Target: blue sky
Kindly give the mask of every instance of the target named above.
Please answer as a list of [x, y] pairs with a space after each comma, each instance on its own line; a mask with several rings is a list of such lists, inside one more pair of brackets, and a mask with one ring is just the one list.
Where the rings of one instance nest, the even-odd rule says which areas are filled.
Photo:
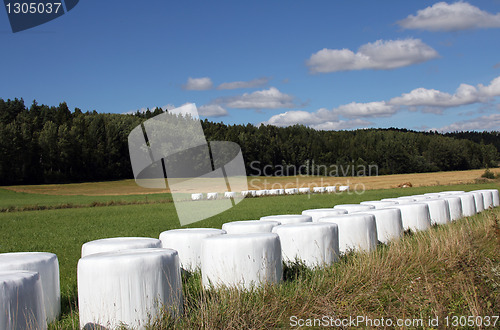
[[351, 129], [369, 127], [398, 127], [418, 130], [437, 129], [442, 131], [465, 130], [500, 130], [500, 1], [437, 2], [433, 1], [222, 1], [107, 1], [85, 0], [65, 15], [43, 25], [12, 34], [5, 9], [0, 10], [1, 65], [0, 98], [23, 97], [28, 106], [34, 98], [40, 103], [56, 105], [65, 100], [70, 107], [101, 112], [123, 113], [144, 108], [179, 106], [186, 103], [196, 103], [202, 117], [226, 123], [265, 123], [282, 126], [298, 123], [318, 129]]

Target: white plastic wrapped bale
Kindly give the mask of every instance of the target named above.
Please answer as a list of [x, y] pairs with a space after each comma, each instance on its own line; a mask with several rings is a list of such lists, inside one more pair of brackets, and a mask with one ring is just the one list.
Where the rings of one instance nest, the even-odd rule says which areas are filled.
[[83, 244], [81, 250], [81, 256], [82, 258], [89, 255], [98, 253], [107, 252], [111, 252], [115, 251], [131, 249], [150, 248], [161, 248], [161, 242], [159, 239], [143, 237], [116, 237], [114, 238], [109, 238], [96, 240], [88, 242]]
[[407, 197], [415, 199], [413, 200], [415, 201], [420, 201], [430, 199], [433, 197], [426, 195], [410, 195], [412, 196], [407, 196]]
[[484, 211], [484, 203], [483, 196], [481, 193], [472, 191], [470, 192], [474, 197], [474, 198], [476, 210], [477, 213]]
[[462, 194], [466, 192], [464, 191], [442, 191], [444, 192], [439, 192], [439, 194]]
[[422, 203], [413, 202], [408, 204], [399, 204], [390, 207], [400, 209], [402, 218], [403, 228], [405, 230], [411, 229], [413, 231], [421, 231], [429, 229], [431, 225], [429, 207], [426, 203]]
[[393, 205], [395, 205], [399, 203], [395, 201], [365, 201], [360, 203], [360, 204], [365, 205], [369, 205], [374, 206], [375, 209], [378, 209], [390, 207]]
[[306, 187], [301, 187], [303, 188], [299, 188], [298, 191], [298, 192], [302, 194], [306, 194], [310, 193], [310, 188]]
[[46, 329], [47, 325], [41, 281], [38, 273], [30, 271], [0, 271], [0, 329], [4, 330], [27, 329]]
[[477, 213], [475, 203], [475, 199], [473, 194], [471, 193], [466, 193], [462, 194], [459, 194], [453, 195], [459, 197], [461, 200], [463, 216], [466, 217], [472, 216], [476, 214]]
[[267, 190], [263, 189], [261, 190], [256, 190], [255, 196], [265, 196], [267, 194]]
[[222, 226], [222, 230], [226, 231], [228, 235], [229, 234], [240, 234], [261, 233], [270, 233], [273, 227], [280, 225], [280, 222], [276, 221], [247, 220], [243, 221], [237, 221], [225, 223]]
[[216, 200], [218, 197], [218, 193], [216, 192], [210, 192], [208, 193], [207, 194], [207, 200]]
[[312, 220], [312, 222], [318, 222], [319, 219], [323, 217], [330, 216], [334, 216], [338, 215], [347, 214], [347, 210], [338, 209], [330, 208], [323, 208], [319, 209], [314, 209], [304, 210], [301, 215], [306, 215], [311, 216]]
[[339, 209], [346, 210], [348, 214], [349, 213], [353, 213], [367, 211], [373, 209], [375, 209], [375, 206], [371, 205], [363, 204], [340, 204], [334, 206], [334, 209]]
[[285, 189], [277, 189], [278, 193], [278, 195], [284, 195], [285, 193]]
[[324, 193], [326, 190], [326, 188], [324, 187], [313, 187], [313, 192], [316, 193]]
[[451, 220], [449, 205], [447, 200], [443, 199], [429, 199], [420, 201], [420, 203], [424, 203], [428, 205], [429, 209], [429, 212], [431, 220], [431, 225], [436, 224], [440, 224], [440, 225], [449, 223]]
[[161, 316], [162, 308], [171, 315], [176, 316], [182, 314], [182, 286], [179, 259], [177, 251], [169, 249], [162, 249], [150, 248], [146, 249], [137, 249], [95, 254], [81, 258], [78, 263], [78, 297], [80, 328], [92, 329], [102, 327], [114, 329], [123, 324], [132, 328], [144, 329], [148, 322]]
[[445, 195], [449, 195], [451, 194], [435, 193], [426, 193], [423, 195], [428, 196], [432, 198], [437, 198], [441, 197]]
[[226, 198], [235, 198], [236, 196], [236, 192], [230, 191], [226, 192], [224, 194], [225, 199]]
[[398, 197], [395, 199], [400, 200], [414, 202], [415, 202], [418, 200], [412, 196], [400, 196], [402, 197]]
[[279, 194], [279, 190], [277, 189], [270, 189], [268, 193], [270, 195], [277, 195]]
[[242, 197], [251, 196], [250, 191], [246, 190], [242, 191], [241, 190], [240, 194]]
[[259, 286], [267, 283], [272, 284], [280, 282], [282, 278], [282, 260], [280, 239], [277, 234], [271, 233], [257, 233], [255, 234], [225, 235], [215, 236], [203, 239], [202, 244], [202, 282], [205, 288], [227, 286], [248, 289], [255, 286]]
[[339, 253], [339, 247], [338, 228], [337, 224], [331, 223], [297, 223], [278, 226], [273, 229], [273, 233], [278, 234], [281, 244], [283, 262], [290, 264], [294, 262], [300, 262], [310, 268], [332, 265], [338, 259]]
[[364, 251], [369, 252], [376, 249], [377, 241], [377, 231], [375, 218], [372, 214], [354, 213], [344, 215], [324, 217], [319, 220], [320, 223], [335, 223], [338, 225], [339, 245], [339, 249], [340, 253], [345, 253], [351, 250], [358, 251]]
[[201, 193], [195, 193], [191, 194], [191, 199], [194, 201], [202, 200], [203, 198], [203, 194]]
[[478, 192], [482, 194], [483, 200], [483, 205], [484, 209], [488, 209], [494, 207], [493, 199], [493, 195], [491, 191], [489, 190], [476, 190], [471, 192]]
[[337, 191], [337, 190], [336, 186], [328, 186], [325, 188], [328, 193], [333, 193]]
[[41, 252], [16, 252], [12, 253], [6, 253], [0, 254], [0, 271], [28, 271], [37, 272], [40, 277], [41, 286], [43, 293], [43, 303], [48, 324], [54, 321], [59, 317], [61, 309], [60, 294], [60, 284], [59, 265], [57, 256], [53, 253]]
[[339, 186], [338, 191], [341, 192], [349, 191], [350, 187], [348, 186]]
[[361, 212], [365, 214], [372, 214], [375, 218], [377, 229], [377, 240], [384, 243], [388, 243], [389, 241], [399, 239], [403, 234], [403, 225], [402, 220], [401, 213], [400, 209], [396, 208], [383, 208]]
[[285, 190], [285, 194], [292, 195], [292, 194], [296, 194], [298, 193], [298, 189], [296, 188], [286, 188]]
[[248, 195], [254, 197], [256, 196], [256, 190], [248, 190], [247, 194], [244, 196]]
[[312, 222], [312, 217], [308, 215], [289, 214], [287, 215], [279, 215], [265, 216], [260, 218], [261, 221], [278, 221], [281, 225], [301, 223]]
[[386, 201], [395, 202], [399, 205], [407, 204], [411, 204], [415, 202], [413, 199], [407, 199], [409, 198], [404, 199], [398, 198], [388, 198], [380, 200], [382, 201]]
[[162, 232], [159, 237], [162, 243], [162, 248], [169, 248], [177, 251], [178, 253], [181, 266], [185, 271], [193, 272], [201, 268], [201, 243], [204, 238], [219, 235], [227, 233], [223, 230], [211, 228], [184, 228], [182, 229], [175, 229]]
[[493, 207], [497, 207], [500, 206], [500, 198], [498, 189], [486, 189], [486, 191], [490, 191], [492, 194], [493, 203]]
[[443, 196], [439, 198], [446, 200], [448, 203], [450, 218], [453, 221], [455, 221], [461, 218], [462, 218], [463, 215], [461, 198], [456, 195], [443, 195]]

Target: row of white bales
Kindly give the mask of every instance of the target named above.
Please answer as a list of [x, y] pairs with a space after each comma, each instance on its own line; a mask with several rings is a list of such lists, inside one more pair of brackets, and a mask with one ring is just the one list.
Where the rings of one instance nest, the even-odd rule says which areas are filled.
[[[341, 185], [342, 186], [325, 186], [327, 187], [320, 186], [308, 187], [271, 189], [249, 190], [245, 190], [240, 192], [240, 196], [243, 197], [251, 196], [252, 197], [257, 197], [269, 195], [290, 195], [299, 194], [320, 193], [328, 193], [343, 192], [348, 191], [350, 187]], [[207, 200], [214, 200], [219, 198], [219, 192], [209, 192], [205, 194]], [[193, 193], [190, 198], [194, 201], [203, 200], [205, 196], [203, 193]], [[237, 193], [230, 191], [224, 193], [223, 198], [233, 198], [237, 197]]]
[[[388, 242], [402, 236], [404, 230], [420, 231], [428, 229], [433, 224], [445, 224], [500, 205], [498, 189], [467, 191], [449, 191], [363, 202], [359, 204], [336, 205], [332, 208], [305, 210], [301, 214], [264, 216], [259, 220], [238, 221], [225, 223], [221, 229], [207, 228], [176, 229], [162, 232], [159, 238], [129, 237], [102, 239], [83, 244], [78, 267], [78, 292], [80, 325], [83, 329], [98, 326], [113, 328], [123, 324], [142, 329], [150, 319], [159, 315], [161, 305], [175, 315], [182, 313], [182, 292], [181, 269], [192, 272], [201, 269], [203, 285], [207, 288], [224, 286], [246, 288], [282, 281], [282, 260], [286, 263], [298, 261], [309, 267], [328, 266], [338, 260], [339, 255], [350, 250], [370, 251], [376, 248], [377, 242]], [[0, 329], [36, 328], [45, 329], [48, 323], [56, 320], [60, 313], [59, 267], [56, 254], [40, 252], [0, 253]]]

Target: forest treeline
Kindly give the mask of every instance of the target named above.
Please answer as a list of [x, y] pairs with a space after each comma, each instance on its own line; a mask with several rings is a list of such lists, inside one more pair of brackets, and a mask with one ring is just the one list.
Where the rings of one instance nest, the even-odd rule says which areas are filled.
[[[308, 171], [309, 167], [325, 165], [321, 168], [348, 165], [363, 166], [378, 165], [378, 174], [391, 174], [474, 169], [484, 167], [496, 167], [499, 159], [500, 141], [500, 132], [460, 132], [441, 134], [434, 132], [416, 132], [403, 129], [369, 129], [346, 131], [319, 131], [300, 125], [286, 127], [243, 125], [228, 125], [205, 120], [201, 124], [208, 141], [233, 141], [241, 146], [248, 175], [263, 173], [264, 166], [268, 165], [266, 173], [276, 173], [273, 168], [293, 167]], [[76, 107], [72, 112], [64, 102], [56, 106], [39, 105], [35, 100], [29, 107], [25, 105], [23, 99], [6, 100], [0, 99], [0, 185], [97, 181], [133, 178], [128, 149], [128, 135], [133, 128], [156, 115], [164, 112], [160, 109], [132, 114], [114, 114], [91, 112], [83, 112]]]

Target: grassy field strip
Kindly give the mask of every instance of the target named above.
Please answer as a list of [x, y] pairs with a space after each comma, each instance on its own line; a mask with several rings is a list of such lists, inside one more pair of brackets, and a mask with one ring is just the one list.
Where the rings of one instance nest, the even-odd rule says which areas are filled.
[[162, 202], [171, 202], [172, 198], [169, 193], [155, 194], [128, 195], [110, 196], [106, 195], [102, 196], [70, 195], [56, 195], [38, 194], [12, 191], [7, 189], [0, 189], [0, 212], [43, 209], [44, 208], [48, 209], [61, 208], [83, 207], [106, 206], [112, 204], [120, 205], [121, 204], [142, 204]]
[[[414, 187], [425, 186], [460, 184], [472, 183], [484, 173], [484, 169], [460, 171], [426, 173], [404, 174], [373, 176], [337, 177], [313, 176], [267, 177], [247, 177], [249, 188], [254, 190], [263, 189], [282, 188], [286, 185], [292, 187], [305, 186], [350, 185], [363, 184], [366, 189], [384, 189], [395, 188], [402, 183], [411, 182]], [[34, 194], [74, 196], [113, 196], [155, 194], [163, 194], [169, 192], [161, 189], [149, 189], [138, 186], [133, 179], [117, 181], [84, 183], [66, 184], [6, 186], [1, 188], [13, 191]], [[218, 189], [212, 191], [223, 191], [225, 187]], [[496, 173], [500, 171], [493, 168], [492, 172]], [[209, 180], [206, 185], [214, 185]], [[191, 194], [197, 191], [190, 191]]]

